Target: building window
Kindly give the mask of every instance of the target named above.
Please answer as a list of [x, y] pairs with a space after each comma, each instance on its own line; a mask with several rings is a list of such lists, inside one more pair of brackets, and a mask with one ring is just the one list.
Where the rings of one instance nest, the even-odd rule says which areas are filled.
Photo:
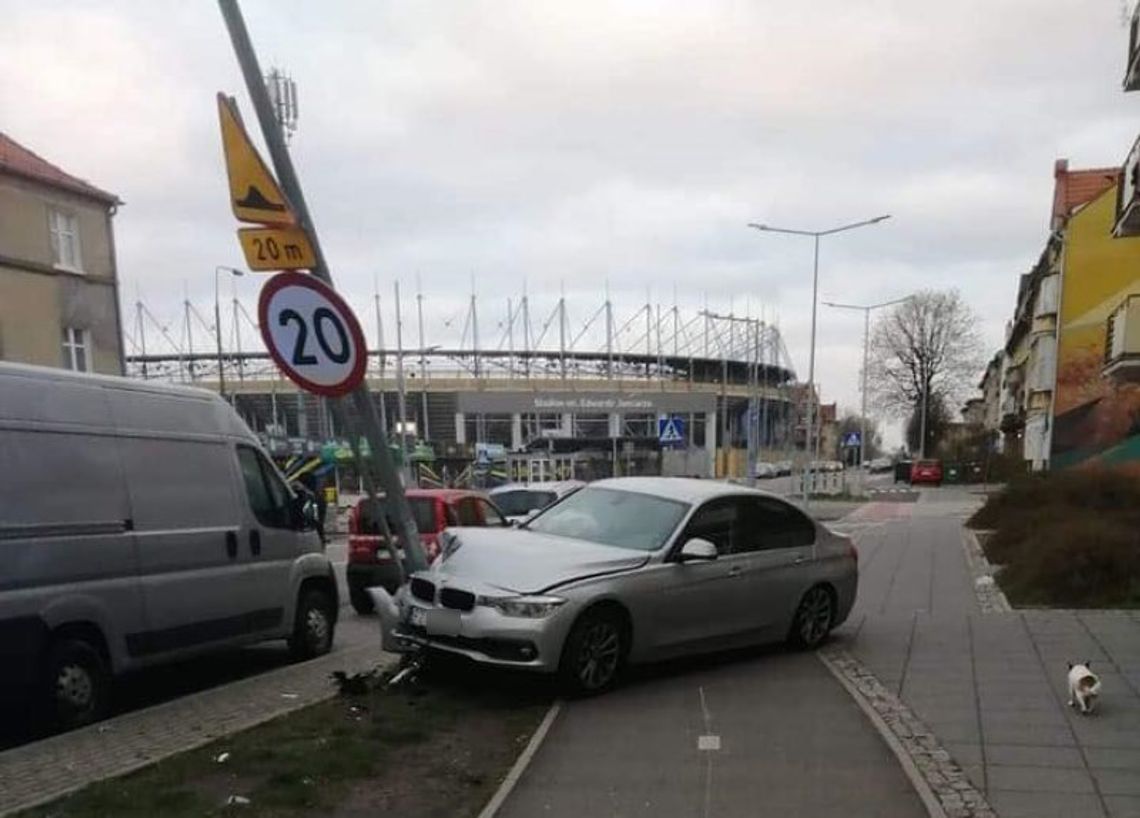
[[85, 372], [89, 370], [88, 331], [71, 327], [65, 327], [62, 340], [64, 365], [72, 370]]
[[76, 214], [52, 208], [49, 211], [49, 225], [54, 265], [58, 268], [76, 272], [82, 272], [78, 224]]

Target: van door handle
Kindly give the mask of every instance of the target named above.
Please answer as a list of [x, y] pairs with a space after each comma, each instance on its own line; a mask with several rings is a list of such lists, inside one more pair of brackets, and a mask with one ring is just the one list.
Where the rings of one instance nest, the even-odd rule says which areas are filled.
[[255, 556], [259, 556], [261, 552], [261, 544], [260, 531], [256, 529], [252, 529], [249, 534], [249, 544], [251, 553]]
[[237, 534], [233, 531], [227, 531], [225, 534], [225, 544], [227, 555], [232, 559], [237, 558], [238, 545]]

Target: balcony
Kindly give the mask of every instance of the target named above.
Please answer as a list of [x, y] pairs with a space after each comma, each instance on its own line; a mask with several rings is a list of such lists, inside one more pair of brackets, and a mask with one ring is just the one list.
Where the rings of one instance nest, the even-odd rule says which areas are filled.
[[1113, 229], [1113, 235], [1118, 238], [1140, 235], [1140, 183], [1140, 137], [1132, 147], [1124, 163], [1120, 181], [1117, 187], [1116, 219]]
[[1117, 383], [1132, 382], [1140, 382], [1140, 293], [1128, 296], [1110, 315], [1106, 323], [1106, 333], [1103, 375]]

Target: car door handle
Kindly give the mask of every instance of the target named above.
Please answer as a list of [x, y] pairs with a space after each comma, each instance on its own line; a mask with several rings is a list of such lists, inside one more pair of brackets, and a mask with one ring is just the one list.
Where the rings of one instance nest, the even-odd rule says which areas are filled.
[[807, 556], [799, 555], [794, 559], [793, 564], [795, 565], [799, 565], [807, 561]]
[[259, 530], [254, 529], [249, 532], [249, 544], [252, 555], [259, 556], [261, 552], [261, 539]]
[[237, 557], [238, 547], [238, 541], [236, 532], [232, 531], [227, 531], [225, 534], [225, 546], [227, 554], [230, 559], [233, 559]]
[[733, 577], [740, 576], [743, 570], [741, 566], [737, 565], [731, 567], [728, 572], [728, 577]]

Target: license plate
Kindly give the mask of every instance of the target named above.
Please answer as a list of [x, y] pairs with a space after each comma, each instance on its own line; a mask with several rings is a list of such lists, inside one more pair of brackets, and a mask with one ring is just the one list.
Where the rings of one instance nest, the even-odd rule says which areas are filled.
[[424, 627], [427, 619], [427, 612], [425, 609], [414, 607], [409, 608], [409, 624], [419, 627]]
[[429, 634], [444, 636], [458, 636], [460, 631], [460, 616], [458, 611], [442, 609], [434, 609], [427, 611], [425, 628]]

